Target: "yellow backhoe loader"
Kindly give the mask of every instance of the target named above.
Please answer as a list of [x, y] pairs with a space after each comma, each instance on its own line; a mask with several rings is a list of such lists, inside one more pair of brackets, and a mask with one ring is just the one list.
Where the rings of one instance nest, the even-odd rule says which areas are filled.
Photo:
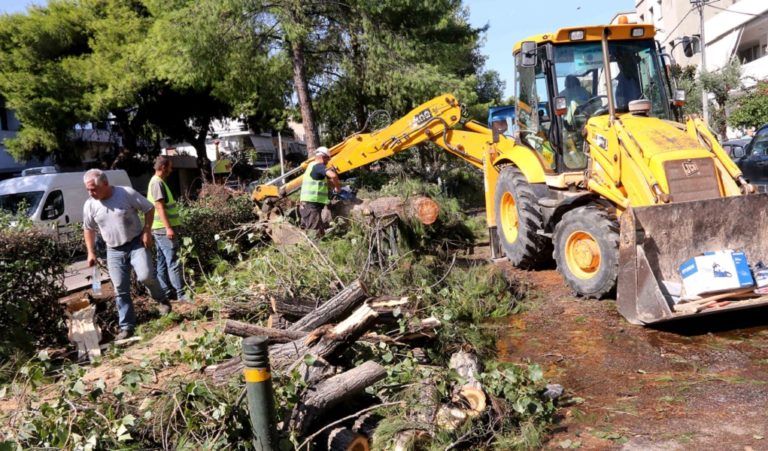
[[[633, 324], [649, 324], [678, 318], [768, 304], [767, 300], [755, 299], [697, 313], [678, 313], [673, 307], [675, 299], [669, 289], [682, 281], [677, 268], [686, 260], [704, 252], [731, 249], [744, 251], [750, 262], [768, 261], [768, 195], [756, 193], [700, 118], [682, 118], [680, 107], [685, 99], [674, 88], [651, 25], [623, 24], [569, 28], [535, 36], [516, 45], [516, 133], [512, 139], [474, 121], [461, 122], [461, 105], [449, 93], [432, 99], [380, 131], [355, 134], [331, 148], [331, 164], [340, 174], [407, 149], [428, 140], [479, 169], [485, 181], [487, 219], [493, 257], [505, 256], [517, 267], [532, 268], [553, 257], [567, 284], [581, 297], [602, 298], [615, 293], [620, 313]], [[252, 197], [263, 203], [285, 196], [299, 189], [305, 165], [256, 189]]]

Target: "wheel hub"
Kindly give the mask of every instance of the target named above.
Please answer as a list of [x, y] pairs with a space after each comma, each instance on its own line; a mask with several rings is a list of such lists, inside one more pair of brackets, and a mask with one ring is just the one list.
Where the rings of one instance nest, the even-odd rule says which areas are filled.
[[568, 238], [566, 244], [566, 255], [569, 268], [573, 274], [580, 278], [585, 279], [593, 277], [599, 269], [601, 260], [601, 255], [599, 245], [593, 236], [586, 232], [578, 231], [571, 234]]
[[505, 192], [502, 197], [500, 204], [502, 228], [506, 240], [511, 243], [517, 240], [519, 232], [518, 230], [519, 222], [516, 205], [513, 195], [509, 192]]

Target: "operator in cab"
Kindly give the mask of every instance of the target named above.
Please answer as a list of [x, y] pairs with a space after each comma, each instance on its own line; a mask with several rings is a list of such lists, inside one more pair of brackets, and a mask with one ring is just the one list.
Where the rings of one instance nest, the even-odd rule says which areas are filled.
[[575, 75], [570, 74], [565, 77], [565, 88], [558, 95], [565, 97], [568, 105], [570, 105], [574, 100], [579, 105], [580, 105], [587, 101], [591, 97], [589, 93], [581, 84]]
[[322, 218], [323, 209], [329, 202], [329, 183], [334, 194], [340, 194], [341, 186], [337, 173], [326, 165], [330, 160], [330, 153], [327, 147], [322, 146], [315, 150], [315, 160], [308, 165], [303, 177], [300, 195], [300, 212], [302, 228], [306, 230], [315, 230], [318, 236], [323, 236], [326, 225]]

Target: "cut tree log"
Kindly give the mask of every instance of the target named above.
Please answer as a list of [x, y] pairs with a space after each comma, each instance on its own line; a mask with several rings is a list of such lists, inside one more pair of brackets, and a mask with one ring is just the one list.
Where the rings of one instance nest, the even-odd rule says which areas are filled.
[[370, 451], [370, 444], [368, 438], [361, 434], [354, 432], [349, 429], [341, 426], [330, 431], [327, 442], [327, 449], [330, 451]]
[[270, 305], [272, 313], [279, 314], [291, 318], [298, 319], [314, 311], [317, 307], [314, 301], [299, 299], [284, 299], [275, 297], [271, 297], [270, 301]]
[[[323, 360], [356, 341], [368, 330], [375, 320], [377, 313], [364, 304], [345, 320], [333, 327], [328, 327], [315, 335], [306, 333], [300, 338], [287, 343], [276, 344], [269, 347], [271, 367], [275, 370], [283, 370], [296, 368], [309, 379], [318, 379], [317, 371], [327, 371], [323, 366], [315, 369], [308, 367], [304, 361], [304, 356], [311, 355], [317, 360]], [[206, 368], [205, 373], [212, 377], [215, 382], [220, 383], [224, 382], [244, 368], [239, 356], [226, 362]]]
[[332, 407], [360, 393], [367, 387], [384, 378], [386, 374], [386, 369], [374, 361], [368, 361], [359, 366], [336, 376], [330, 378], [310, 388], [293, 410], [290, 423], [292, 430], [297, 431], [300, 435], [304, 435], [317, 418]]
[[456, 429], [460, 426], [467, 420], [468, 416], [467, 412], [463, 409], [444, 405], [438, 409], [435, 422], [438, 427], [445, 430], [451, 431]]
[[378, 297], [368, 301], [369, 306], [380, 314], [384, 313], [388, 313], [392, 312], [398, 308], [403, 308], [410, 303], [408, 297], [400, 297], [396, 298], [390, 297]]
[[458, 373], [460, 377], [466, 380], [465, 384], [454, 389], [454, 394], [453, 401], [467, 406], [465, 413], [470, 416], [477, 416], [485, 410], [487, 405], [487, 398], [479, 381], [478, 376], [482, 370], [479, 359], [476, 354], [463, 351], [458, 351], [451, 356], [449, 364], [449, 368], [454, 370]]
[[101, 337], [101, 331], [95, 320], [96, 307], [91, 304], [81, 309], [71, 313], [67, 312], [69, 328], [68, 336], [71, 341], [76, 344], [78, 351], [78, 358], [81, 359], [87, 356], [91, 362], [102, 356], [99, 344]]
[[259, 336], [264, 336], [269, 338], [271, 343], [285, 343], [305, 337], [307, 332], [291, 331], [260, 326], [233, 320], [228, 320], [225, 324], [224, 333], [242, 337]]
[[267, 327], [274, 329], [280, 329], [287, 330], [293, 324], [286, 319], [283, 315], [278, 313], [274, 313], [269, 316], [267, 322]]
[[396, 216], [402, 220], [416, 220], [426, 225], [434, 224], [439, 215], [439, 205], [432, 199], [426, 196], [414, 196], [406, 199], [398, 197], [384, 197], [372, 200], [360, 199], [338, 202], [332, 206], [333, 217], [339, 216], [360, 219], [372, 218], [377, 219]]
[[310, 331], [322, 325], [335, 322], [338, 318], [342, 317], [368, 297], [367, 289], [359, 279], [352, 282], [345, 288], [312, 312], [291, 325], [288, 329], [295, 331]]
[[368, 412], [356, 418], [351, 428], [353, 432], [359, 433], [371, 439], [375, 430], [379, 423], [383, 420], [383, 416], [375, 412]]
[[[291, 369], [305, 365], [304, 356], [308, 354], [318, 358], [325, 359], [337, 352], [341, 348], [353, 344], [371, 327], [378, 314], [367, 305], [363, 304], [346, 319], [324, 333], [316, 335], [310, 335], [300, 343], [294, 342], [283, 345], [276, 345], [274, 349], [270, 349], [270, 357], [274, 368], [281, 369], [287, 367]], [[297, 351], [302, 352], [297, 355]]]
[[283, 219], [278, 220], [270, 220], [268, 226], [267, 231], [274, 244], [279, 245], [294, 245], [302, 242], [306, 239], [304, 233], [297, 227], [287, 222]]
[[442, 324], [436, 317], [430, 317], [409, 323], [405, 332], [393, 335], [393, 338], [400, 342], [415, 340], [422, 338], [434, 338], [436, 335], [436, 329], [442, 326]]
[[426, 444], [431, 439], [431, 435], [427, 431], [416, 429], [411, 429], [398, 432], [395, 436], [394, 440], [393, 451], [408, 451], [416, 449], [422, 449], [422, 445]]

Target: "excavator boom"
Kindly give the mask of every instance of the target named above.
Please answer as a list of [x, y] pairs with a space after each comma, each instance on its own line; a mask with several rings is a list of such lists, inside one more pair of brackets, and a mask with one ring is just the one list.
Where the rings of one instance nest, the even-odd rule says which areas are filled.
[[[393, 155], [428, 140], [444, 140], [461, 118], [461, 107], [453, 96], [446, 94], [432, 99], [420, 105], [396, 121], [382, 129], [369, 133], [355, 133], [329, 149], [331, 156], [328, 166], [333, 168], [337, 173], [341, 174]], [[310, 158], [297, 168], [282, 176], [257, 187], [252, 196], [254, 200], [258, 202], [285, 197], [300, 189], [302, 181], [301, 175], [313, 159]], [[457, 148], [456, 155], [462, 155], [463, 151]], [[467, 155], [467, 157], [477, 161], [476, 156]]]

